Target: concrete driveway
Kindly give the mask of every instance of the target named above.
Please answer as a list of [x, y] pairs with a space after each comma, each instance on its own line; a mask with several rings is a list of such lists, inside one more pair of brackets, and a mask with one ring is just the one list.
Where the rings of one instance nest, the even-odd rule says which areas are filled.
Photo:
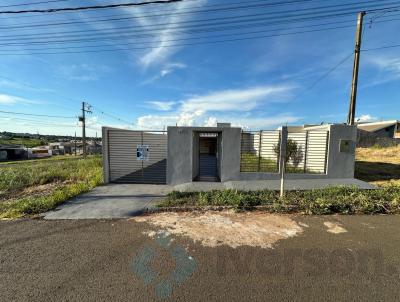
[[120, 184], [109, 184], [111, 185], [101, 186], [94, 189], [90, 192], [80, 195], [65, 203], [54, 210], [46, 213], [43, 215], [45, 219], [98, 219], [127, 218], [141, 214], [146, 209], [152, 207], [158, 202], [156, 201], [172, 191], [172, 187], [165, 185]]

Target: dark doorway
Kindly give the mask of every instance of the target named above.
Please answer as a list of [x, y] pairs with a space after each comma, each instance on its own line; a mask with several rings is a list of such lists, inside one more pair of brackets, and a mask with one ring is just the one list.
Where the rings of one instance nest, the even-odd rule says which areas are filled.
[[207, 181], [214, 182], [219, 181], [218, 164], [218, 133], [200, 133], [199, 136], [199, 166], [198, 175], [196, 178], [197, 181]]

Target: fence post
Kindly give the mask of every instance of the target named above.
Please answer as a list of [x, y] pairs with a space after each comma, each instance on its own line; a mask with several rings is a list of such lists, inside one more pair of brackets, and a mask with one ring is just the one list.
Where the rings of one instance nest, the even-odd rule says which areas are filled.
[[259, 152], [258, 167], [258, 172], [261, 172], [261, 150], [262, 146], [261, 148], [262, 142], [262, 130], [260, 130], [259, 135]]
[[309, 131], [306, 131], [305, 145], [304, 156], [304, 173], [306, 173], [307, 169], [307, 157], [308, 147], [308, 143]]
[[284, 198], [284, 181], [285, 173], [286, 157], [287, 141], [288, 133], [287, 126], [282, 126], [281, 135], [280, 145], [279, 158], [279, 162], [280, 182], [280, 198]]

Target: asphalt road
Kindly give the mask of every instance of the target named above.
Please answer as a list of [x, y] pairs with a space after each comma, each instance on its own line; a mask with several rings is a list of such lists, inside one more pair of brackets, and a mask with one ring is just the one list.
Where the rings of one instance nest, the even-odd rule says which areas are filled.
[[[326, 217], [296, 217], [295, 219], [309, 225], [302, 234], [296, 237], [279, 241], [273, 250], [248, 247], [234, 249], [226, 247], [207, 248], [189, 239], [174, 237], [172, 242], [167, 238], [152, 239], [141, 233], [150, 228], [147, 224], [124, 220], [81, 220], [59, 221], [32, 220], [0, 221], [0, 301], [248, 301], [400, 301], [400, 216], [343, 216], [335, 217], [349, 232], [341, 234], [329, 234], [321, 225]], [[146, 261], [150, 261], [151, 266], [146, 266]]]

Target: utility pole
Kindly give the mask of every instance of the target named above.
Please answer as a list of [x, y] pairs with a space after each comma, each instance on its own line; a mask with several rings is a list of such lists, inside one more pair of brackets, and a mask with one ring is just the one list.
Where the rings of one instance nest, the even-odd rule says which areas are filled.
[[363, 19], [366, 13], [363, 11], [358, 14], [357, 28], [356, 32], [355, 53], [354, 58], [353, 73], [351, 90], [350, 103], [347, 125], [354, 125], [355, 114], [356, 108], [357, 88], [359, 68], [360, 54], [362, 39], [362, 33]]
[[75, 152], [74, 152], [76, 157], [77, 153], [77, 147], [76, 134], [76, 130], [75, 132], [75, 136], [74, 145], [75, 149], [74, 147]]
[[82, 116], [78, 118], [80, 119], [78, 120], [82, 122], [82, 146], [83, 156], [85, 159], [86, 155], [86, 118], [85, 113], [92, 113], [90, 110], [91, 106], [87, 104], [84, 102], [82, 102]]

